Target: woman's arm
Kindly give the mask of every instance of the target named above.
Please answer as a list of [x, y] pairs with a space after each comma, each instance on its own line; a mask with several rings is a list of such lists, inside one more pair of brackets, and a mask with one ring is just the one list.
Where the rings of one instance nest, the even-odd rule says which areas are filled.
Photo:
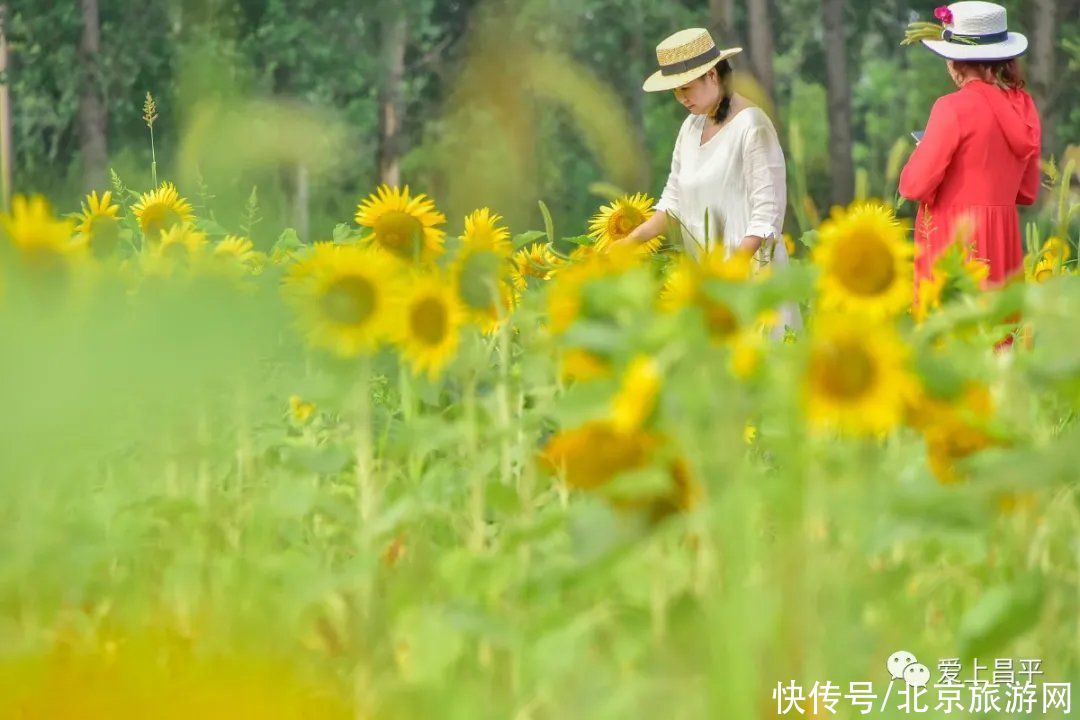
[[744, 238], [739, 242], [738, 250], [751, 254], [756, 253], [768, 238], [777, 239], [781, 230], [782, 217], [786, 202], [786, 172], [782, 151], [774, 131], [768, 125], [757, 125], [749, 130], [743, 142], [743, 168], [744, 180], [749, 198], [750, 212]]
[[902, 197], [924, 203], [932, 203], [960, 141], [960, 123], [953, 110], [943, 97], [938, 99], [932, 108], [923, 138], [916, 146], [901, 173], [898, 190]]
[[638, 226], [622, 240], [614, 244], [624, 243], [628, 244], [645, 242], [654, 238], [665, 231], [668, 223], [668, 215], [666, 211], [662, 210], [658, 210], [647, 220]]
[[1041, 148], [1037, 150], [1028, 158], [1018, 193], [1017, 200], [1017, 205], [1033, 205], [1037, 199], [1041, 181]]

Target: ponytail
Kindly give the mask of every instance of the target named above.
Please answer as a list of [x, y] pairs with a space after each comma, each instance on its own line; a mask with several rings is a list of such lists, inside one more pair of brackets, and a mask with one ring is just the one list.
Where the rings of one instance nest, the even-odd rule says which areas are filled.
[[732, 72], [732, 68], [729, 60], [723, 60], [715, 66], [718, 80], [722, 88], [723, 96], [712, 116], [713, 121], [721, 125], [729, 116], [731, 108], [733, 96], [730, 79]]

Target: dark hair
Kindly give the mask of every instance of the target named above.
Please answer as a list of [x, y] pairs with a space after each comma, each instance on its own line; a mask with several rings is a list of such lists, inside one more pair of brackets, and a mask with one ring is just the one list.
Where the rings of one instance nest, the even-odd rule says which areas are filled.
[[963, 72], [965, 71], [972, 72], [988, 82], [993, 82], [1003, 89], [1023, 89], [1026, 85], [1026, 81], [1018, 59], [1014, 58], [1009, 60], [991, 61], [954, 61], [954, 67]]
[[732, 73], [732, 67], [729, 61], [725, 59], [721, 61], [713, 68], [716, 72], [718, 81], [721, 85], [723, 93], [721, 101], [712, 115], [712, 119], [719, 124], [724, 122], [727, 118], [730, 112], [733, 93], [729, 79]]

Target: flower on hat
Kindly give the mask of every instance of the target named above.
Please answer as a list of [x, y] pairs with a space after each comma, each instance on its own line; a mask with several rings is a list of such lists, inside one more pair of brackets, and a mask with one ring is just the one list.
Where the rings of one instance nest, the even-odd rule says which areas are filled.
[[953, 23], [953, 15], [948, 6], [940, 6], [934, 10], [934, 17], [938, 20], [947, 25]]

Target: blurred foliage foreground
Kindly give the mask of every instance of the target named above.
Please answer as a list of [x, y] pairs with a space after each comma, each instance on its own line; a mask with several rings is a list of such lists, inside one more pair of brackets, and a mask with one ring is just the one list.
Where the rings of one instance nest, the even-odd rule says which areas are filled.
[[[244, 233], [260, 214], [255, 195], [241, 211], [240, 233], [228, 234], [166, 182], [142, 194], [122, 186], [87, 198], [80, 214], [59, 217], [43, 197], [18, 197], [2, 220], [0, 255], [0, 478], [0, 716], [24, 718], [773, 717], [777, 682], [887, 680], [884, 659], [900, 647], [926, 658], [1040, 657], [1048, 679], [1078, 678], [1077, 456], [1080, 397], [1080, 299], [1067, 172], [1058, 175], [1056, 232], [1044, 241], [1032, 227], [1026, 280], [982, 293], [984, 270], [956, 240], [911, 308], [911, 231], [885, 203], [869, 201], [840, 209], [796, 242], [791, 265], [713, 254], [693, 263], [665, 241], [634, 251], [610, 246], [651, 213], [650, 197], [618, 196], [578, 235], [558, 234], [545, 210], [545, 229], [512, 233], [488, 207], [448, 223], [433, 199], [400, 188], [380, 187], [328, 241], [304, 246], [287, 230], [269, 252], [258, 252]], [[779, 324], [796, 307], [805, 323], [786, 329]]]

